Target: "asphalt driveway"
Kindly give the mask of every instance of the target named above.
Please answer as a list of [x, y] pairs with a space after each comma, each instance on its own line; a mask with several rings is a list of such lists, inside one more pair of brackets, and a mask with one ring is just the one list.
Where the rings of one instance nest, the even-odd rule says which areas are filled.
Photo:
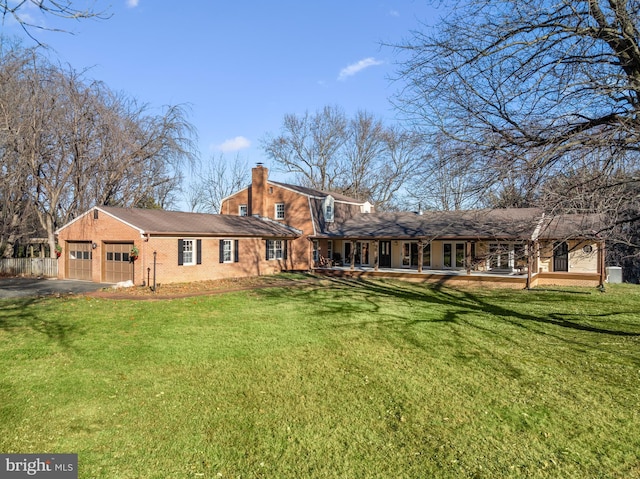
[[23, 297], [43, 296], [63, 294], [79, 294], [97, 291], [103, 288], [111, 286], [110, 284], [95, 283], [87, 281], [31, 278], [0, 278], [0, 299]]

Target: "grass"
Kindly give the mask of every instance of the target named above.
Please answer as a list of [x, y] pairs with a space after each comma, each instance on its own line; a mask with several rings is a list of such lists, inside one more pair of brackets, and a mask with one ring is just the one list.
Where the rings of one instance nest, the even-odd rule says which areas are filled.
[[611, 286], [605, 294], [592, 290], [458, 290], [388, 281], [336, 281], [293, 289], [280, 288], [153, 302], [76, 298], [0, 300], [0, 451], [7, 453], [78, 452], [81, 478], [300, 478], [305, 477], [368, 478], [465, 477], [632, 478], [640, 475], [640, 287], [627, 285]]

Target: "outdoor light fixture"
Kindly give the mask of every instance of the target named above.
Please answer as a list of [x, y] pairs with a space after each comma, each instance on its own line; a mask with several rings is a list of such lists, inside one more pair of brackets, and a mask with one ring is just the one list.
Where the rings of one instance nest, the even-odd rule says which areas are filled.
[[95, 243], [96, 242], [92, 243], [92, 249], [96, 249], [97, 248], [97, 244]]

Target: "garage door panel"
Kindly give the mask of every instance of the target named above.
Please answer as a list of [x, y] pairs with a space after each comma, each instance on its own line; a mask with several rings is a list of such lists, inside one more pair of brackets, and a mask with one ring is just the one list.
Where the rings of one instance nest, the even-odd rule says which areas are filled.
[[69, 279], [92, 280], [92, 250], [90, 242], [68, 242], [68, 271], [67, 276]]
[[103, 281], [113, 283], [131, 280], [133, 279], [133, 264], [130, 260], [130, 252], [133, 247], [133, 243], [107, 243], [105, 247], [104, 268]]

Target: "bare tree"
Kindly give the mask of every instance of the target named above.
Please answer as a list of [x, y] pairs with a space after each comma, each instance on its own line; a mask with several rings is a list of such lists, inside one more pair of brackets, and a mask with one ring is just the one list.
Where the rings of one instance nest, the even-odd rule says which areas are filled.
[[32, 32], [35, 30], [67, 31], [53, 26], [48, 26], [43, 22], [38, 22], [33, 19], [33, 13], [35, 12], [45, 19], [48, 17], [67, 20], [98, 19], [105, 19], [111, 17], [105, 10], [98, 10], [93, 6], [84, 8], [75, 6], [79, 3], [87, 4], [84, 2], [74, 2], [70, 0], [0, 0], [0, 14], [3, 24], [9, 21], [15, 21], [31, 39], [40, 44]]
[[[497, 182], [510, 176], [527, 179], [529, 188], [537, 189], [548, 179], [567, 171], [577, 156], [592, 161], [598, 157], [615, 167], [640, 151], [640, 36], [639, 32], [640, 4], [634, 0], [461, 0], [436, 27], [414, 32], [412, 40], [400, 46], [401, 60], [400, 75], [407, 85], [398, 98], [398, 106], [426, 132], [444, 135], [469, 146], [471, 154], [484, 164], [485, 171], [494, 173], [485, 178], [487, 192]], [[621, 218], [607, 208], [619, 208], [613, 201], [591, 206], [609, 218]], [[541, 206], [552, 212], [559, 211], [562, 204], [547, 196]], [[624, 180], [636, 190], [640, 184], [638, 176], [627, 176]], [[616, 189], [599, 188], [600, 195], [616, 195]], [[585, 190], [573, 189], [568, 193], [578, 195]], [[625, 221], [638, 221], [632, 214]], [[600, 174], [606, 176], [610, 170], [605, 168]]]
[[15, 154], [14, 119], [14, 112], [19, 108], [22, 98], [16, 94], [19, 73], [28, 61], [28, 56], [23, 52], [11, 50], [9, 54], [0, 56], [0, 97], [5, 100], [0, 102], [0, 169], [0, 256], [11, 257], [17, 244], [25, 237], [34, 233], [32, 226], [34, 222], [32, 216], [33, 210], [30, 206], [29, 200], [30, 196], [27, 187], [27, 176], [24, 168], [20, 166], [19, 157]]
[[339, 150], [343, 147], [347, 137], [347, 120], [343, 111], [337, 107], [325, 106], [323, 110], [311, 115], [308, 111], [302, 117], [292, 114], [285, 115], [282, 128], [281, 134], [277, 136], [267, 136], [262, 143], [266, 155], [277, 163], [282, 171], [295, 174], [297, 180], [300, 185], [325, 190], [332, 190], [335, 186], [335, 180], [343, 175], [343, 166], [338, 155]]
[[248, 164], [237, 155], [230, 162], [221, 153], [218, 157], [212, 156], [203, 170], [199, 172], [198, 179], [191, 184], [187, 193], [187, 199], [192, 211], [216, 213], [220, 213], [222, 199], [247, 186], [250, 180]]
[[475, 155], [471, 154], [466, 144], [454, 141], [442, 135], [435, 135], [433, 141], [423, 159], [418, 165], [408, 181], [409, 198], [412, 198], [414, 204], [418, 203], [419, 209], [452, 210], [468, 209], [477, 206], [481, 196], [482, 173], [475, 160]]
[[[1, 168], [6, 173], [0, 181], [0, 196], [20, 199], [28, 209], [22, 211], [25, 218], [35, 217], [41, 230], [48, 238], [50, 251], [54, 251], [56, 228], [94, 205], [143, 206], [164, 207], [170, 201], [179, 185], [184, 169], [193, 162], [192, 129], [185, 119], [184, 109], [170, 106], [162, 115], [147, 115], [146, 108], [123, 96], [114, 94], [100, 82], [86, 81], [80, 73], [48, 63], [36, 50], [13, 51], [0, 62], [0, 76], [8, 81], [0, 85], [0, 152]], [[5, 206], [2, 213], [10, 217], [11, 211]], [[22, 224], [22, 235], [26, 234], [26, 225]]]
[[421, 138], [413, 133], [396, 128], [386, 127], [381, 121], [365, 111], [358, 112], [350, 121], [339, 108], [326, 107], [314, 115], [307, 113], [302, 117], [286, 115], [281, 136], [267, 138], [262, 142], [265, 152], [284, 172], [295, 173], [298, 184], [316, 189], [341, 193], [360, 199], [374, 202], [377, 208], [381, 210], [392, 208], [397, 195], [404, 185], [413, 167], [420, 158], [422, 145]]

